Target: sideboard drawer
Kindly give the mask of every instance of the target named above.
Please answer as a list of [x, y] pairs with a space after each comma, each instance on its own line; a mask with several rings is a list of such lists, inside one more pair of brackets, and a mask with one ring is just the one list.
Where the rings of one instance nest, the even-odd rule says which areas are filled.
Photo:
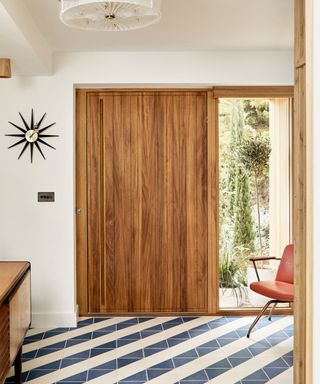
[[4, 381], [8, 368], [9, 370], [10, 364], [9, 341], [9, 306], [7, 303], [3, 303], [0, 307], [0, 384]]
[[17, 288], [9, 300], [10, 326], [10, 362], [12, 365], [14, 361], [20, 348], [26, 333], [30, 325], [31, 319], [31, 315], [30, 311], [31, 305], [30, 299], [31, 295], [30, 293], [31, 275], [30, 271], [28, 271], [22, 281]]

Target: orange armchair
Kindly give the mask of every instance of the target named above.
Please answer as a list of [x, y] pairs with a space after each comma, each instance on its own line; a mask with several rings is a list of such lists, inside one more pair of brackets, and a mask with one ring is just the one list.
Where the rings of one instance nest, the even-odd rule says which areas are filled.
[[[294, 248], [293, 244], [288, 244], [285, 248], [281, 259], [274, 257], [254, 258], [250, 259], [253, 263], [258, 281], [250, 284], [250, 289], [259, 294], [272, 299], [268, 301], [254, 321], [248, 331], [247, 336], [249, 338], [252, 330], [269, 307], [271, 304], [272, 306], [269, 316], [270, 321], [274, 308], [280, 303], [292, 303], [294, 300]], [[263, 261], [266, 260], [281, 260], [280, 262], [275, 280], [271, 281], [261, 281], [255, 263], [258, 261]]]

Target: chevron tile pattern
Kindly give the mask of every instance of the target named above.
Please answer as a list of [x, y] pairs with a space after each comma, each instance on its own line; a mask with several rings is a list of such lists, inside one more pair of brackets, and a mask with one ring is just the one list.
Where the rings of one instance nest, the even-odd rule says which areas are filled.
[[[46, 330], [33, 329], [28, 332], [23, 349], [23, 380], [29, 384], [49, 384], [53, 383], [76, 384], [84, 383], [99, 384], [141, 384], [146, 382], [156, 384], [201, 384], [205, 383], [234, 384], [293, 384], [293, 317], [274, 317], [272, 322], [262, 318], [249, 340], [245, 336], [253, 317], [165, 317], [151, 318], [119, 317], [117, 318], [83, 318], [79, 320], [77, 328], [61, 328]], [[5, 384], [14, 383], [12, 370]]]

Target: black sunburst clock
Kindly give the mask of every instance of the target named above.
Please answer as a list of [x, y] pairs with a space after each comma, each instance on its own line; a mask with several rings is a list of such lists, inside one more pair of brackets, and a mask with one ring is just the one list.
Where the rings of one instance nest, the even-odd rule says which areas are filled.
[[37, 123], [35, 122], [33, 108], [31, 111], [31, 120], [29, 126], [26, 121], [19, 111], [19, 114], [23, 123], [23, 127], [17, 125], [9, 121], [9, 125], [10, 124], [17, 129], [23, 133], [16, 134], [6, 134], [5, 136], [21, 138], [21, 139], [12, 145], [7, 148], [9, 149], [19, 145], [24, 145], [19, 155], [19, 160], [29, 145], [30, 147], [30, 152], [31, 164], [33, 161], [33, 155], [34, 147], [36, 147], [40, 153], [44, 160], [46, 159], [40, 146], [40, 144], [44, 145], [53, 149], [57, 149], [46, 142], [44, 139], [55, 137], [59, 137], [59, 135], [55, 135], [43, 134], [43, 132], [47, 130], [57, 123], [52, 123], [42, 128], [41, 127], [42, 124], [46, 115], [46, 112]]

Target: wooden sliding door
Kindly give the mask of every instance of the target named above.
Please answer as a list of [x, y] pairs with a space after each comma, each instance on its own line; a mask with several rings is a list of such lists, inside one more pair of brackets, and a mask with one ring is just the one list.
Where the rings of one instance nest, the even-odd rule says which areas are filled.
[[208, 246], [208, 91], [93, 91], [79, 90], [77, 96], [77, 130], [77, 152], [78, 254], [78, 301], [81, 313], [122, 313], [183, 312], [208, 313], [208, 280], [211, 276], [208, 270]]

